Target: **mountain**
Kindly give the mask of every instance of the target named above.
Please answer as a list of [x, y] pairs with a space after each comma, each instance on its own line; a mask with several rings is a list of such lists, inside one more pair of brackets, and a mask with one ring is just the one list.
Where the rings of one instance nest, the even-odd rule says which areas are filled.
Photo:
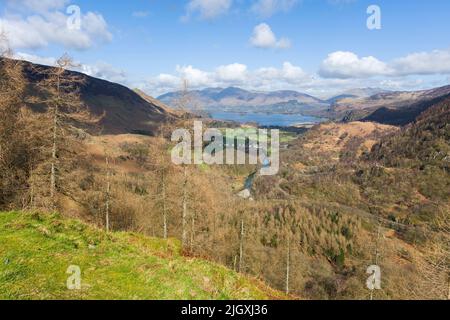
[[[143, 98], [142, 96], [125, 86], [96, 78], [74, 71], [66, 71], [70, 75], [75, 75], [82, 78], [84, 82], [79, 88], [82, 100], [88, 109], [93, 115], [102, 117], [97, 126], [104, 134], [139, 133], [147, 135], [154, 135], [158, 128], [161, 121], [171, 119], [177, 116], [176, 112], [165, 106], [160, 102], [150, 97]], [[43, 79], [45, 71], [53, 67], [38, 65], [23, 61], [25, 75], [32, 87], [39, 81]]]
[[360, 120], [369, 121], [374, 121], [385, 124], [398, 125], [404, 125], [413, 122], [416, 117], [433, 105], [445, 99], [450, 95], [450, 86], [445, 86], [428, 90], [414, 91], [381, 92], [369, 97], [357, 98], [345, 98], [337, 101], [332, 105], [328, 111], [329, 116], [338, 119], [343, 119], [346, 121]]
[[[301, 110], [302, 108], [323, 109], [328, 107], [327, 103], [319, 99], [312, 96], [294, 91], [284, 90], [269, 92], [248, 91], [237, 87], [231, 87], [227, 88], [208, 88], [201, 90], [189, 91], [192, 101], [208, 111], [237, 111], [268, 112], [271, 106], [276, 105], [278, 112], [283, 109], [279, 107], [284, 104], [288, 107], [296, 106], [295, 111]], [[169, 105], [174, 105], [181, 94], [180, 90], [177, 92], [171, 92], [158, 97], [159, 100]]]
[[[386, 165], [395, 166], [422, 167], [422, 171], [425, 166], [436, 166], [442, 168], [450, 169], [450, 95], [438, 102], [434, 103], [417, 117], [414, 122], [396, 134], [385, 138], [378, 144], [373, 149], [369, 156], [371, 160], [379, 161]], [[446, 187], [444, 189], [448, 193], [450, 188]], [[450, 181], [448, 183], [450, 187]]]
[[354, 99], [371, 97], [372, 96], [381, 93], [386, 93], [390, 91], [379, 88], [358, 88], [354, 89], [351, 89], [344, 92], [343, 93], [328, 99], [325, 101], [332, 105], [336, 103], [341, 100], [348, 99]]

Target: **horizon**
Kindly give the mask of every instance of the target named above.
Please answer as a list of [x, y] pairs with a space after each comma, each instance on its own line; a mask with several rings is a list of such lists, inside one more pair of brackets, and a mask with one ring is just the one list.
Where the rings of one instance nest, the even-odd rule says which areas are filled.
[[[432, 7], [419, 0], [405, 2], [380, 0], [376, 2], [361, 0], [259, 0], [237, 1], [230, 0], [150, 1], [135, 1], [127, 3], [95, 3], [85, 0], [72, 1], [0, 0], [0, 28], [7, 33], [18, 58], [33, 62], [52, 65], [56, 58], [67, 51], [81, 64], [81, 71], [89, 75], [139, 89], [154, 97], [180, 90], [182, 79], [188, 79], [192, 90], [214, 87], [237, 87], [251, 91], [264, 91], [293, 90], [321, 98], [330, 97], [354, 88], [379, 88], [392, 91], [415, 91], [443, 86], [450, 83], [450, 39], [446, 31], [450, 25], [444, 14], [450, 10], [448, 1], [434, 1]], [[70, 29], [67, 20], [74, 24]]]

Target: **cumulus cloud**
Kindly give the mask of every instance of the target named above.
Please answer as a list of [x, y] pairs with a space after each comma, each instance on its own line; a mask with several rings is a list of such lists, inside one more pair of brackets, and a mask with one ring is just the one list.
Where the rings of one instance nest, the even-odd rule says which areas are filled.
[[265, 23], [261, 23], [254, 28], [252, 37], [250, 39], [250, 44], [255, 47], [260, 48], [272, 48], [285, 49], [291, 47], [291, 43], [289, 39], [285, 38], [278, 39], [274, 33], [269, 25]]
[[276, 88], [282, 89], [291, 88], [301, 85], [305, 85], [313, 80], [312, 76], [303, 71], [303, 69], [289, 62], [285, 62], [280, 68], [272, 67], [259, 68], [254, 70], [249, 70], [245, 64], [236, 63], [219, 66], [211, 71], [206, 71], [198, 69], [192, 66], [176, 66], [174, 74], [161, 74], [149, 79], [138, 87], [154, 95], [158, 95], [170, 91], [175, 91], [181, 89], [182, 80], [186, 79], [192, 89], [198, 89], [208, 87], [217, 87], [242, 86], [249, 89], [262, 90], [270, 90]]
[[280, 69], [272, 67], [266, 68], [261, 68], [256, 70], [255, 73], [256, 78], [263, 82], [270, 82], [274, 80], [281, 81], [285, 83], [292, 84], [301, 84], [310, 79], [310, 76], [304, 72], [302, 68], [294, 65], [289, 62], [284, 62], [282, 68]]
[[[194, 66], [188, 65], [190, 66], [178, 66], [176, 67], [176, 71], [179, 75], [180, 79], [187, 79], [189, 82], [191, 86], [196, 87], [206, 86], [210, 83], [212, 82], [211, 76], [208, 72], [192, 67]], [[181, 83], [181, 80], [180, 81], [179, 83]]]
[[390, 73], [389, 67], [383, 62], [372, 56], [364, 57], [359, 57], [355, 54], [351, 52], [341, 51], [330, 53], [328, 56], [322, 63], [319, 73], [322, 76], [326, 78], [361, 78], [381, 75], [385, 75]]
[[70, 2], [63, 0], [51, 1], [43, 0], [20, 0], [16, 1], [10, 1], [8, 4], [10, 11], [0, 18], [0, 27], [7, 35], [13, 48], [30, 49], [34, 49], [46, 47], [52, 44], [60, 45], [66, 48], [82, 50], [89, 48], [100, 42], [107, 42], [112, 40], [112, 34], [108, 31], [108, 26], [102, 15], [92, 12], [88, 12], [80, 15], [80, 29], [68, 28], [67, 22], [69, 16], [65, 14], [64, 7]]
[[393, 61], [392, 66], [396, 71], [396, 75], [404, 75], [415, 74], [419, 75], [440, 74], [450, 74], [450, 49], [448, 50], [436, 50], [428, 52], [413, 53], [401, 58], [397, 59]]
[[243, 64], [235, 63], [233, 64], [222, 66], [220, 66], [216, 69], [216, 73], [218, 80], [226, 82], [244, 82], [247, 77], [247, 66]]
[[[78, 62], [74, 62], [74, 66], [70, 68], [73, 71], [77, 71], [88, 75], [93, 77], [102, 79], [114, 82], [125, 84], [127, 83], [127, 76], [124, 71], [114, 67], [113, 66], [102, 61], [100, 61], [94, 64], [85, 64]], [[52, 66], [56, 65], [57, 59], [53, 57], [44, 57], [36, 55], [20, 52], [14, 55], [16, 59], [28, 61], [37, 64]]]
[[190, 0], [186, 8], [186, 13], [182, 20], [188, 20], [194, 15], [198, 13], [201, 19], [211, 19], [228, 12], [232, 5], [232, 0]]
[[364, 57], [358, 57], [355, 53], [340, 51], [331, 53], [322, 63], [319, 73], [322, 77], [329, 78], [366, 78], [380, 76], [396, 77], [414, 75], [427, 75], [450, 74], [450, 49], [448, 50], [436, 50], [429, 52], [413, 53], [403, 57], [398, 58], [389, 63], [383, 62], [372, 56]]
[[252, 6], [251, 11], [255, 13], [260, 17], [267, 18], [279, 12], [287, 12], [292, 9], [295, 5], [299, 3], [299, 0], [257, 0]]

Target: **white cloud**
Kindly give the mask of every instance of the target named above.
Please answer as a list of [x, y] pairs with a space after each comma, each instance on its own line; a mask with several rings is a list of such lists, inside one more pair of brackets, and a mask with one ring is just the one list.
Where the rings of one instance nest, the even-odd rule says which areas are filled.
[[[74, 67], [70, 68], [71, 70], [80, 72], [96, 78], [98, 78], [114, 82], [125, 84], [127, 83], [127, 77], [126, 73], [122, 70], [116, 68], [111, 65], [101, 61], [91, 65], [87, 64], [83, 64], [78, 62], [74, 62]], [[52, 66], [56, 65], [57, 58], [51, 57], [44, 57], [36, 55], [20, 52], [15, 54], [15, 58], [31, 62], [37, 64]]]
[[404, 57], [398, 58], [389, 63], [383, 62], [372, 56], [364, 57], [358, 57], [355, 53], [339, 51], [331, 53], [322, 63], [319, 73], [322, 77], [329, 78], [366, 78], [380, 76], [396, 77], [414, 75], [429, 75], [450, 74], [450, 49], [448, 50], [436, 50], [429, 52], [412, 53]]
[[222, 66], [220, 66], [216, 69], [217, 79], [226, 82], [244, 82], [247, 76], [247, 66], [243, 64], [235, 63], [233, 64]]
[[371, 56], [361, 58], [351, 52], [338, 51], [330, 54], [328, 56], [322, 63], [319, 73], [322, 76], [326, 78], [339, 78], [343, 79], [348, 78], [362, 78], [381, 75], [385, 75], [391, 73], [389, 67], [383, 62]]
[[305, 72], [300, 67], [296, 66], [289, 62], [284, 62], [281, 68], [270, 67], [253, 70], [249, 70], [247, 66], [243, 64], [237, 63], [219, 66], [211, 71], [205, 71], [189, 66], [177, 66], [175, 70], [175, 74], [161, 74], [151, 78], [139, 87], [156, 96], [169, 91], [175, 91], [181, 89], [182, 79], [188, 80], [190, 88], [197, 89], [208, 87], [217, 87], [240, 86], [250, 89], [259, 90], [270, 90], [276, 88], [280, 89], [295, 88], [300, 85], [305, 85], [312, 81], [312, 77]]
[[[194, 66], [188, 65], [190, 66], [178, 66], [176, 67], [176, 71], [179, 75], [180, 79], [185, 79], [188, 81], [191, 86], [196, 87], [204, 86], [208, 86], [208, 84], [212, 82], [212, 81], [211, 77], [209, 73], [193, 67]], [[181, 83], [181, 80], [180, 81], [179, 83]]]
[[269, 25], [265, 23], [261, 23], [254, 28], [252, 37], [250, 39], [250, 44], [255, 47], [260, 48], [276, 48], [283, 49], [290, 48], [291, 44], [290, 40], [286, 38], [282, 38], [278, 40], [276, 36]]
[[310, 80], [310, 76], [302, 70], [302, 68], [295, 66], [289, 62], [284, 62], [282, 68], [278, 69], [273, 67], [256, 69], [255, 74], [255, 81], [260, 80], [263, 82], [270, 82], [274, 80], [279, 81], [290, 84], [299, 84], [304, 82]]
[[186, 14], [183, 18], [183, 20], [189, 20], [194, 14], [198, 13], [201, 19], [211, 19], [223, 14], [227, 13], [230, 8], [232, 4], [232, 0], [190, 0], [186, 8]]
[[22, 60], [28, 61], [33, 63], [43, 65], [52, 66], [56, 64], [56, 59], [52, 57], [43, 57], [26, 53], [18, 52], [19, 53], [15, 54], [15, 58]]
[[[34, 49], [46, 47], [52, 44], [60, 45], [72, 49], [87, 49], [99, 42], [107, 42], [112, 40], [112, 34], [108, 31], [108, 26], [102, 15], [96, 13], [90, 12], [81, 15], [80, 30], [67, 28], [68, 15], [65, 14], [64, 6], [70, 1], [60, 0], [54, 1], [21, 0], [16, 2], [10, 1], [9, 5], [13, 11], [13, 15], [9, 12], [0, 18], [0, 29], [5, 31], [13, 48], [21, 48]], [[28, 12], [22, 12], [22, 8], [27, 8]]]
[[251, 10], [259, 16], [264, 18], [268, 18], [278, 12], [287, 12], [293, 8], [300, 0], [257, 0], [252, 6]]
[[102, 79], [117, 83], [126, 84], [128, 80], [126, 72], [115, 67], [107, 63], [101, 61], [91, 65], [81, 64], [77, 71], [84, 73], [93, 77]]
[[392, 63], [392, 67], [396, 70], [396, 75], [404, 75], [415, 74], [419, 75], [440, 74], [450, 74], [450, 49], [448, 50], [436, 50], [428, 52], [413, 53], [401, 58], [397, 59]]

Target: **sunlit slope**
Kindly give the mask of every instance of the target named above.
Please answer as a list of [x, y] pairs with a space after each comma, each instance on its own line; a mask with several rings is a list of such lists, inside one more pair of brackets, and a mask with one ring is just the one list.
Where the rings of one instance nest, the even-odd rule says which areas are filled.
[[[267, 287], [256, 280], [244, 277], [226, 268], [205, 260], [184, 257], [180, 255], [180, 243], [173, 239], [166, 241], [129, 233], [108, 233], [74, 220], [66, 220], [57, 215], [15, 212], [0, 213], [0, 299], [261, 299], [282, 298], [281, 294]], [[79, 266], [81, 270], [81, 290], [67, 290], [67, 280], [70, 276], [67, 271], [70, 265]]]

